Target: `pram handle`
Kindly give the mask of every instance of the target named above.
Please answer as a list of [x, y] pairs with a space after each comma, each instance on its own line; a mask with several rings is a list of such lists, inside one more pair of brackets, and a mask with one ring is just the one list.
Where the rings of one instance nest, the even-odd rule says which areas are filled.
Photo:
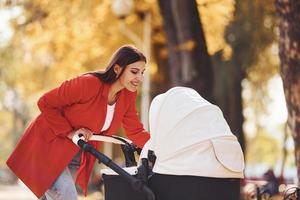
[[[113, 136], [99, 135], [92, 135], [89, 139], [89, 141], [98, 141], [107, 142], [111, 143], [124, 145], [127, 144], [132, 144], [134, 143], [130, 140], [119, 136], [111, 135]], [[78, 135], [80, 134], [75, 134], [72, 139], [72, 140], [77, 146], [77, 142], [81, 137]]]
[[112, 161], [110, 158], [96, 150], [91, 144], [89, 144], [82, 139], [84, 139], [82, 134], [78, 134], [73, 136], [72, 141], [81, 148], [85, 151], [90, 153], [95, 157], [99, 160], [98, 161], [110, 168], [126, 180], [131, 184], [133, 189], [137, 191], [143, 191], [145, 194], [148, 200], [155, 200], [155, 197], [152, 191], [140, 180], [132, 176]]
[[[120, 144], [125, 158], [126, 163], [126, 167], [135, 166], [137, 165], [137, 163], [134, 156], [134, 152], [138, 152], [139, 154], [139, 148], [130, 140], [119, 136], [111, 135], [113, 136], [99, 135], [92, 135], [89, 139], [89, 141], [99, 141], [112, 143], [116, 144]], [[79, 140], [80, 139], [84, 139], [83, 135], [79, 133], [80, 134], [75, 134], [72, 139], [73, 143], [77, 144]]]

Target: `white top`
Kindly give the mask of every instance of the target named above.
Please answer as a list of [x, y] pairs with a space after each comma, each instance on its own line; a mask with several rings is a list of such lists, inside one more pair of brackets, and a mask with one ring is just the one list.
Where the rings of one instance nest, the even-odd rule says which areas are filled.
[[151, 104], [149, 112], [150, 138], [145, 145], [140, 157], [146, 157], [149, 148], [153, 150], [157, 157], [153, 170], [154, 172], [162, 174], [184, 175], [188, 175], [212, 177], [224, 177], [243, 178], [244, 162], [243, 153], [237, 139], [232, 133], [220, 109], [203, 98], [194, 89], [183, 87], [175, 87], [162, 94], [155, 97]]
[[107, 130], [110, 126], [114, 115], [115, 107], [116, 103], [112, 104], [114, 105], [109, 105], [108, 103], [107, 108], [107, 112], [104, 125], [103, 126], [101, 132]]

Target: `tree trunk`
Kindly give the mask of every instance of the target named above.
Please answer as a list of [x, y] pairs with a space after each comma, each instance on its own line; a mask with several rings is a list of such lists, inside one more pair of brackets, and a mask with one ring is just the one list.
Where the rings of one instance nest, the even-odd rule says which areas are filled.
[[230, 80], [229, 81], [230, 83], [228, 92], [228, 96], [226, 96], [230, 99], [228, 100], [229, 104], [227, 104], [229, 108], [227, 113], [225, 113], [225, 116], [228, 121], [229, 124], [232, 131], [237, 137], [239, 141], [244, 152], [245, 154], [246, 150], [246, 144], [245, 137], [243, 129], [244, 118], [243, 113], [242, 91], [242, 81], [245, 77], [244, 76], [241, 68], [236, 68], [235, 66], [237, 65], [230, 66], [231, 70], [231, 77], [234, 77]]
[[294, 139], [295, 145], [295, 158], [297, 166], [298, 180], [298, 186], [300, 186], [300, 119], [300, 0], [276, 0], [276, 8], [279, 15], [280, 22], [279, 25], [280, 34], [279, 47], [279, 55], [281, 62], [281, 76], [283, 80], [284, 92], [288, 110], [288, 126], [292, 133]]
[[176, 71], [171, 72], [172, 82], [173, 86], [178, 85], [182, 85], [191, 87], [198, 91], [201, 95], [209, 100], [212, 100], [213, 78], [212, 66], [208, 52], [200, 18], [195, 0], [181, 1], [183, 0], [159, 0], [159, 3], [162, 16], [164, 20], [164, 25], [167, 37], [169, 53], [169, 60], [170, 66]]
[[155, 61], [156, 62], [158, 67], [157, 72], [155, 76], [152, 76], [151, 83], [151, 99], [152, 99], [157, 95], [166, 92], [171, 86], [171, 78], [170, 71], [172, 70], [169, 65], [167, 57], [164, 53], [165, 52], [167, 48], [165, 44], [161, 44], [157, 43], [152, 45], [153, 52], [153, 56]]
[[233, 56], [232, 60], [227, 61], [223, 61], [221, 57], [223, 52], [218, 52], [213, 56], [214, 70], [215, 82], [214, 93], [214, 97], [217, 103], [220, 107], [223, 112], [224, 116], [228, 123], [232, 132], [236, 135], [239, 141], [244, 152], [245, 152], [246, 146], [245, 137], [243, 131], [243, 127], [244, 119], [243, 112], [242, 91], [242, 87], [241, 83], [244, 78], [243, 72], [241, 68], [237, 67], [238, 66], [235, 62], [235, 56]]
[[181, 64], [180, 54], [177, 50], [178, 41], [177, 36], [175, 24], [172, 12], [171, 5], [172, 1], [166, 0], [159, 0], [160, 11], [162, 16], [164, 20], [164, 29], [166, 33], [167, 40], [167, 44], [169, 56], [168, 57], [170, 69], [171, 79], [171, 85], [175, 85], [179, 84], [180, 81], [179, 76], [179, 72]]

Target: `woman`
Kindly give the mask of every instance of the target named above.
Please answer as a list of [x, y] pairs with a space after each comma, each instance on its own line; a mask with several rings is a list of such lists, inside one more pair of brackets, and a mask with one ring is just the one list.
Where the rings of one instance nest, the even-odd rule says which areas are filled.
[[[86, 195], [88, 181], [95, 161], [95, 159], [87, 153], [81, 153], [80, 159], [76, 155], [80, 150], [71, 140], [74, 134], [82, 133], [87, 141], [93, 133], [97, 133], [105, 135], [113, 135], [122, 123], [128, 137], [139, 147], [143, 147], [144, 143], [148, 140], [149, 134], [144, 129], [138, 118], [137, 112], [135, 107], [136, 91], [143, 78], [143, 74], [145, 70], [146, 59], [144, 55], [135, 48], [127, 45], [122, 47], [116, 51], [107, 67], [106, 72], [100, 72], [88, 73], [70, 80], [64, 82], [61, 86], [50, 91], [45, 94], [39, 99], [38, 104], [41, 114], [30, 124], [14, 151], [8, 159], [7, 164], [12, 170], [32, 191], [36, 196], [42, 199], [66, 199], [70, 200], [77, 199], [77, 194], [74, 182], [72, 179], [74, 165], [76, 173], [76, 181], [82, 188]], [[99, 143], [89, 141], [97, 148], [99, 147]]]

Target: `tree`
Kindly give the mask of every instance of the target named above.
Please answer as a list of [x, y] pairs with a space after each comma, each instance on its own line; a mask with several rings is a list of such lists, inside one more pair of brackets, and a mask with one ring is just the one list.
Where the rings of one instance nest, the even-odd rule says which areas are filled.
[[288, 111], [288, 126], [292, 133], [294, 139], [295, 147], [295, 155], [297, 167], [298, 177], [298, 186], [300, 183], [300, 13], [300, 1], [296, 0], [276, 0], [276, 9], [279, 16], [280, 23], [279, 24], [280, 35], [279, 46], [279, 55], [281, 62], [280, 66], [281, 76], [283, 80], [283, 84]]
[[262, 89], [262, 80], [266, 81], [270, 77], [274, 74], [274, 65], [265, 62], [263, 66], [259, 65], [262, 55], [266, 54], [268, 48], [273, 42], [275, 37], [273, 21], [273, 9], [271, 1], [235, 0], [235, 9], [233, 14], [233, 18], [227, 27], [224, 36], [231, 49], [231, 55], [229, 58], [225, 59], [222, 51], [216, 53], [213, 57], [215, 81], [216, 79], [214, 94], [217, 103], [221, 108], [233, 132], [238, 138], [244, 151], [246, 150], [245, 138], [243, 128], [244, 119], [243, 112], [242, 81], [246, 79], [251, 80], [250, 74], [254, 71], [263, 72], [258, 76], [263, 76], [259, 81], [258, 90]]
[[172, 86], [181, 85], [190, 86], [196, 90], [207, 99], [212, 99], [213, 79], [212, 65], [208, 53], [204, 34], [196, 2], [193, 0], [186, 1], [178, 0], [159, 0], [160, 11], [164, 21], [164, 25], [166, 34], [169, 54], [169, 62], [171, 77], [171, 82]]

